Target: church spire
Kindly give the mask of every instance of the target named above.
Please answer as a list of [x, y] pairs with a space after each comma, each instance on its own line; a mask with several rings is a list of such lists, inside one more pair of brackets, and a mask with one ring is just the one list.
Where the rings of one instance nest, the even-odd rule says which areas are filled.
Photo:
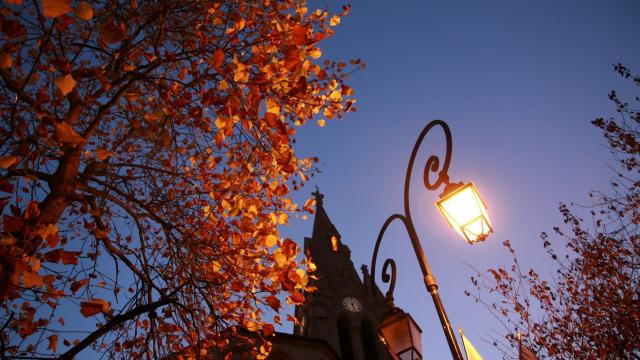
[[315, 184], [316, 191], [311, 194], [314, 195], [316, 202], [316, 206], [322, 206], [323, 204], [323, 200], [324, 196], [323, 194], [319, 192], [319, 187], [316, 185]]
[[314, 239], [328, 239], [332, 236], [336, 236], [339, 240], [340, 235], [335, 227], [329, 218], [323, 206], [323, 201], [324, 195], [320, 192], [318, 187], [316, 185], [316, 191], [311, 194], [315, 196], [316, 205], [312, 237]]

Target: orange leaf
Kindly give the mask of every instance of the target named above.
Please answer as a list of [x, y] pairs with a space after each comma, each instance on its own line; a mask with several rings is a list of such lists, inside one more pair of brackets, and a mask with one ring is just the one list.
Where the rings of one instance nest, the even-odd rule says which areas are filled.
[[76, 6], [74, 10], [74, 14], [78, 17], [84, 20], [90, 20], [94, 15], [94, 11], [92, 7], [86, 1], [82, 1]]
[[71, 284], [70, 288], [73, 294], [75, 294], [79, 289], [87, 284], [88, 284], [89, 280], [85, 278], [86, 279], [78, 280], [80, 281], [75, 281]]
[[277, 264], [277, 265], [281, 267], [285, 265], [287, 261], [287, 257], [281, 252], [275, 252], [273, 255], [274, 260]]
[[250, 320], [245, 320], [245, 328], [249, 331], [250, 331], [254, 332], [258, 330], [258, 326], [254, 321]]
[[330, 26], [332, 26], [333, 27], [339, 25], [341, 20], [340, 17], [337, 15], [333, 15], [330, 20]]
[[337, 102], [341, 100], [342, 96], [341, 92], [337, 90], [333, 90], [329, 97], [332, 101], [333, 101]]
[[44, 16], [54, 18], [64, 14], [72, 10], [71, 7], [71, 0], [41, 0], [42, 4], [44, 8]]
[[102, 148], [98, 148], [96, 151], [96, 155], [99, 160], [102, 161], [106, 159], [110, 156], [110, 154], [106, 149]]
[[218, 72], [221, 72], [221, 65], [223, 64], [224, 58], [224, 52], [220, 48], [216, 49], [213, 55], [213, 58], [214, 66]]
[[287, 298], [292, 304], [296, 304], [298, 305], [303, 303], [304, 301], [304, 297], [302, 293], [298, 291], [294, 291], [292, 295], [291, 296]]
[[317, 125], [320, 127], [324, 127], [325, 125], [325, 121], [324, 119], [320, 119], [317, 121]]
[[60, 261], [63, 250], [61, 249], [57, 249], [48, 252], [43, 255], [42, 261], [46, 262], [57, 263]]
[[270, 248], [276, 245], [277, 243], [278, 238], [275, 236], [271, 234], [266, 237], [265, 242], [267, 247]]
[[81, 302], [81, 307], [80, 311], [83, 316], [86, 317], [92, 316], [105, 311], [108, 311], [110, 307], [110, 304], [104, 300], [100, 299], [93, 299], [89, 302]]
[[31, 288], [35, 286], [39, 287], [43, 285], [43, 281], [42, 277], [35, 273], [31, 272], [24, 272], [23, 277], [23, 282], [26, 288]]
[[62, 251], [60, 255], [61, 255], [62, 263], [66, 265], [77, 265], [78, 263], [77, 256], [81, 253], [79, 252], [72, 252]]
[[57, 278], [57, 276], [53, 274], [48, 274], [50, 275], [44, 275], [43, 278], [44, 283], [48, 285], [51, 285], [55, 282]]
[[0, 158], [0, 168], [5, 169], [9, 168], [10, 167], [16, 163], [20, 159], [16, 156], [3, 156], [1, 157]]
[[37, 202], [31, 201], [27, 204], [27, 206], [24, 212], [23, 217], [26, 221], [34, 217], [37, 217], [40, 213], [39, 207]]
[[48, 245], [52, 248], [58, 244], [59, 240], [58, 234], [58, 230], [57, 225], [49, 224], [46, 226], [38, 229], [34, 234], [34, 236], [39, 236], [47, 241]]
[[55, 81], [55, 84], [64, 96], [65, 96], [74, 89], [76, 85], [76, 81], [75, 80], [72, 76], [71, 74], [68, 74], [57, 77]]
[[262, 327], [263, 332], [266, 337], [273, 335], [275, 332], [274, 326], [271, 324], [263, 324]]
[[123, 23], [119, 26], [113, 23], [107, 23], [105, 24], [101, 24], [98, 28], [99, 36], [101, 40], [108, 44], [114, 44], [119, 42], [126, 38], [126, 28]]
[[69, 124], [65, 122], [56, 123], [55, 127], [56, 129], [56, 133], [58, 137], [63, 143], [67, 143], [75, 147], [76, 146], [85, 142], [85, 139], [72, 128]]
[[291, 315], [287, 315], [287, 321], [293, 322], [295, 325], [299, 325], [300, 324], [299, 320]]
[[7, 54], [0, 54], [0, 68], [8, 68], [12, 66], [13, 62], [13, 60], [11, 56]]
[[322, 55], [322, 53], [320, 49], [316, 48], [312, 48], [308, 50], [308, 52], [309, 56], [313, 59], [317, 59], [321, 57]]
[[297, 66], [300, 62], [299, 54], [295, 47], [294, 47], [287, 50], [285, 52], [285, 67], [290, 70], [291, 70]]
[[293, 27], [292, 34], [292, 40], [293, 44], [300, 46], [306, 44], [307, 40], [307, 37], [308, 27], [303, 25], [297, 24]]
[[56, 351], [57, 353], [58, 340], [58, 336], [59, 335], [55, 334], [48, 337], [49, 343], [47, 350], [50, 350], [55, 353]]
[[234, 291], [238, 292], [242, 290], [243, 289], [243, 285], [242, 282], [238, 281], [235, 281], [231, 283], [231, 289]]
[[270, 295], [270, 296], [266, 298], [266, 301], [269, 306], [275, 311], [278, 312], [281, 305], [281, 303], [279, 299], [273, 295]]

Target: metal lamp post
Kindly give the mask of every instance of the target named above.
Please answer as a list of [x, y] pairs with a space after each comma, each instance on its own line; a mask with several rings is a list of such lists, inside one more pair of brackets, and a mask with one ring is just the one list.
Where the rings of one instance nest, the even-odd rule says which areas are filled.
[[[436, 190], [442, 185], [446, 185], [436, 205], [450, 226], [471, 244], [482, 241], [493, 231], [486, 211], [486, 207], [473, 183], [450, 183], [448, 175], [452, 146], [451, 134], [448, 126], [443, 120], [433, 120], [421, 132], [411, 153], [404, 184], [404, 214], [394, 214], [387, 218], [380, 231], [376, 241], [371, 264], [372, 285], [375, 289], [375, 274], [378, 251], [381, 241], [388, 226], [395, 220], [401, 221], [405, 226], [421, 269], [424, 283], [434, 303], [453, 358], [457, 360], [464, 360], [438, 291], [438, 285], [431, 271], [411, 218], [409, 196], [410, 183], [413, 165], [419, 148], [424, 138], [431, 129], [438, 126], [443, 129], [446, 139], [446, 151], [441, 170], [440, 160], [435, 154], [428, 158], [423, 173], [424, 186], [429, 190]], [[383, 283], [390, 283], [386, 298], [391, 310], [389, 316], [384, 320], [379, 329], [389, 351], [394, 359], [421, 359], [421, 346], [419, 336], [420, 330], [411, 317], [393, 306], [393, 293], [396, 277], [396, 268], [394, 259], [386, 259], [383, 265], [382, 274]], [[431, 182], [430, 175], [439, 172], [435, 182]], [[418, 338], [416, 343], [416, 333]]]

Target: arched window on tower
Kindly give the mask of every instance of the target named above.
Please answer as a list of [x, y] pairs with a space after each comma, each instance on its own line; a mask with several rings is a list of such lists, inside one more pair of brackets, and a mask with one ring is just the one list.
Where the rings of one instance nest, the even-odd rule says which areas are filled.
[[361, 323], [361, 338], [363, 347], [365, 354], [366, 359], [371, 360], [378, 360], [378, 354], [377, 350], [378, 336], [376, 332], [371, 324], [371, 322], [364, 318]]
[[337, 237], [335, 236], [331, 236], [331, 242], [332, 250], [336, 252], [339, 250], [339, 241]]
[[339, 340], [341, 357], [342, 360], [354, 360], [353, 350], [350, 333], [348, 320], [343, 316], [338, 318], [337, 324]]

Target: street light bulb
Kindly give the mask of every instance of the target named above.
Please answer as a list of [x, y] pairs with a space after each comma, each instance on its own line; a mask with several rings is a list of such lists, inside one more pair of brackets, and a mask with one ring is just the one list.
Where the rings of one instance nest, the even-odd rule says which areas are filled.
[[473, 183], [469, 183], [454, 190], [441, 195], [441, 198], [435, 204], [446, 220], [448, 224], [466, 240], [471, 243], [485, 240], [493, 230], [486, 210], [486, 206]]

